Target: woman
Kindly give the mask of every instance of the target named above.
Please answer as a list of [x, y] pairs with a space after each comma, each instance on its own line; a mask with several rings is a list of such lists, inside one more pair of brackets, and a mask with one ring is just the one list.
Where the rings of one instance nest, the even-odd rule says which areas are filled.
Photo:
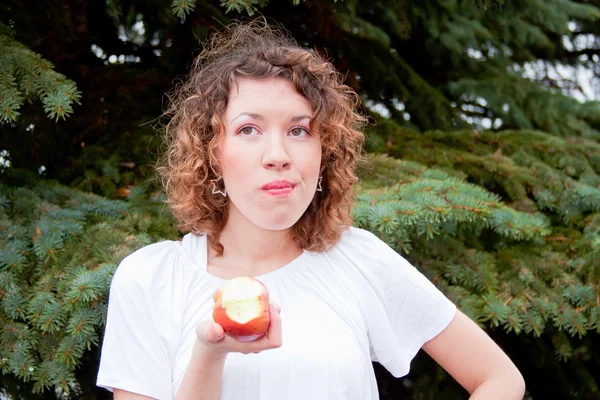
[[[328, 62], [261, 22], [233, 25], [229, 31], [215, 36], [196, 61], [188, 81], [181, 87], [169, 113], [173, 116], [167, 128], [167, 150], [159, 168], [174, 214], [181, 222], [181, 229], [189, 232], [181, 242], [167, 241], [141, 248], [122, 261], [111, 283], [108, 314], [97, 384], [114, 392], [115, 399], [358, 399], [379, 399], [372, 361], [381, 362], [395, 377], [405, 376], [416, 353], [422, 347], [470, 393], [473, 399], [522, 399], [525, 387], [521, 374], [501, 349], [430, 282], [396, 252], [371, 233], [351, 226], [350, 213], [354, 198], [355, 168], [364, 138], [359, 129], [364, 120], [356, 111], [360, 100]], [[225, 334], [222, 327], [212, 320], [213, 295], [226, 281], [238, 276], [254, 276], [267, 287], [271, 300], [271, 324], [266, 336], [251, 342], [239, 342]]]

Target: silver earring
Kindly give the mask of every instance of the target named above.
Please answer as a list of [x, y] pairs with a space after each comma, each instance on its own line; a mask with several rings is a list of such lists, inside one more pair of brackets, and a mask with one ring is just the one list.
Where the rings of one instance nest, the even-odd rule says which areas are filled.
[[217, 183], [223, 178], [219, 176], [218, 179], [212, 180], [211, 181], [211, 182], [213, 186], [212, 194], [214, 195], [216, 194], [220, 194], [224, 197], [228, 196], [227, 195], [226, 189], [223, 185], [223, 190], [221, 190], [217, 188]]
[[321, 176], [320, 176], [318, 181], [318, 185], [316, 191], [320, 192], [324, 191], [323, 190], [321, 185], [323, 177]]

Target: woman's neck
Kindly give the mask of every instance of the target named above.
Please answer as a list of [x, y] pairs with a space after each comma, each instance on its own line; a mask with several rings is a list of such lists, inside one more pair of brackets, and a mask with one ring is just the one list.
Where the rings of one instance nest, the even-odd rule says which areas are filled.
[[224, 252], [222, 256], [216, 258], [216, 253], [213, 249], [209, 249], [209, 263], [220, 269], [229, 267], [242, 268], [246, 275], [255, 276], [271, 271], [289, 263], [301, 254], [302, 250], [292, 239], [291, 230], [265, 230], [252, 223], [236, 210], [231, 210], [228, 220], [218, 240], [224, 245]]

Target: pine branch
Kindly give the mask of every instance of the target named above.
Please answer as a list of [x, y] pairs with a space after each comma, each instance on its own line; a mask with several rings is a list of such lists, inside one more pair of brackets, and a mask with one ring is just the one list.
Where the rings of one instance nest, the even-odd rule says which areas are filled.
[[10, 373], [24, 381], [32, 381], [34, 391], [43, 392], [50, 389], [65, 396], [82, 391], [74, 373], [80, 365], [84, 352], [98, 346], [106, 319], [108, 292], [114, 271], [122, 259], [135, 250], [161, 238], [139, 230], [158, 231], [172, 237], [177, 234], [173, 219], [165, 218], [161, 203], [148, 200], [148, 195], [134, 188], [136, 203], [135, 210], [124, 201], [108, 199], [74, 190], [49, 182], [43, 182], [29, 187], [11, 188], [0, 185], [0, 196], [5, 199], [2, 209], [6, 217], [0, 225], [0, 250], [4, 255], [0, 270], [0, 349], [2, 356], [0, 364], [3, 373]]
[[19, 110], [25, 101], [37, 98], [42, 101], [47, 116], [55, 120], [64, 119], [73, 112], [73, 103], [80, 104], [81, 95], [74, 82], [53, 70], [53, 65], [43, 58], [9, 36], [0, 34], [0, 45], [3, 49], [3, 55], [0, 59], [0, 121], [15, 122], [20, 115]]
[[[442, 171], [408, 160], [397, 160], [385, 155], [370, 156], [370, 166], [361, 171], [361, 189], [354, 212], [355, 224], [373, 231], [398, 251], [411, 257], [413, 262], [468, 314], [481, 324], [504, 329], [508, 333], [541, 336], [551, 327], [566, 332], [569, 337], [580, 337], [597, 328], [598, 300], [600, 293], [596, 280], [588, 278], [586, 265], [594, 265], [589, 245], [600, 247], [600, 239], [582, 236], [567, 243], [569, 250], [563, 251], [564, 241], [557, 240], [555, 221], [540, 213], [523, 213], [505, 205], [498, 196], [478, 186], [469, 184]], [[600, 218], [596, 209], [600, 200], [590, 196], [588, 187], [564, 175], [559, 174], [537, 159], [546, 168], [541, 171], [561, 176], [558, 180], [531, 178], [526, 187], [536, 182], [548, 185], [545, 193], [567, 192], [562, 183], [569, 179], [572, 187], [585, 188], [586, 196], [570, 197], [570, 205], [577, 204], [581, 214], [592, 212], [585, 226], [598, 237]], [[589, 151], [588, 146], [578, 147], [577, 140], [568, 144], [561, 139], [539, 134], [541, 140], [532, 141], [541, 155], [549, 147], [566, 152]], [[491, 240], [497, 250], [489, 253], [468, 247], [468, 243], [476, 243], [481, 234]], [[484, 132], [475, 137], [480, 142], [489, 138], [493, 144], [500, 140], [510, 150], [512, 133], [506, 131], [504, 139]], [[472, 143], [472, 132], [454, 135], [444, 135], [443, 139], [463, 148], [462, 138]], [[448, 148], [437, 145], [432, 160], [438, 161], [446, 159], [454, 166], [456, 161], [443, 155]], [[572, 356], [563, 344], [556, 343], [555, 350], [564, 361]], [[426, 141], [443, 136], [432, 132], [414, 136]], [[555, 206], [554, 210], [565, 209], [566, 204], [560, 205], [557, 197], [547, 201]], [[507, 150], [496, 161], [510, 162]], [[513, 137], [519, 141], [528, 141], [521, 131]], [[412, 153], [415, 158], [427, 159], [422, 152]], [[522, 143], [513, 143], [521, 152], [526, 150]], [[522, 175], [515, 173], [513, 161], [512, 182]], [[410, 153], [410, 147], [404, 142], [401, 147]], [[474, 161], [481, 156], [468, 152]], [[430, 143], [419, 147], [423, 149], [432, 147]], [[393, 185], [394, 178], [403, 183]], [[407, 131], [402, 133], [403, 138], [408, 139]], [[578, 166], [585, 170], [585, 162]]]

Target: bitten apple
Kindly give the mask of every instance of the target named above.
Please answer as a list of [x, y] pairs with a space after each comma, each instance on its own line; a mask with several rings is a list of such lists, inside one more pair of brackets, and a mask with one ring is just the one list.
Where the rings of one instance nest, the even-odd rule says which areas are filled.
[[214, 300], [213, 317], [214, 321], [222, 326], [226, 334], [239, 341], [248, 342], [261, 338], [267, 331], [270, 325], [269, 296], [267, 289], [260, 281], [251, 277], [238, 277], [229, 281], [214, 294]]

